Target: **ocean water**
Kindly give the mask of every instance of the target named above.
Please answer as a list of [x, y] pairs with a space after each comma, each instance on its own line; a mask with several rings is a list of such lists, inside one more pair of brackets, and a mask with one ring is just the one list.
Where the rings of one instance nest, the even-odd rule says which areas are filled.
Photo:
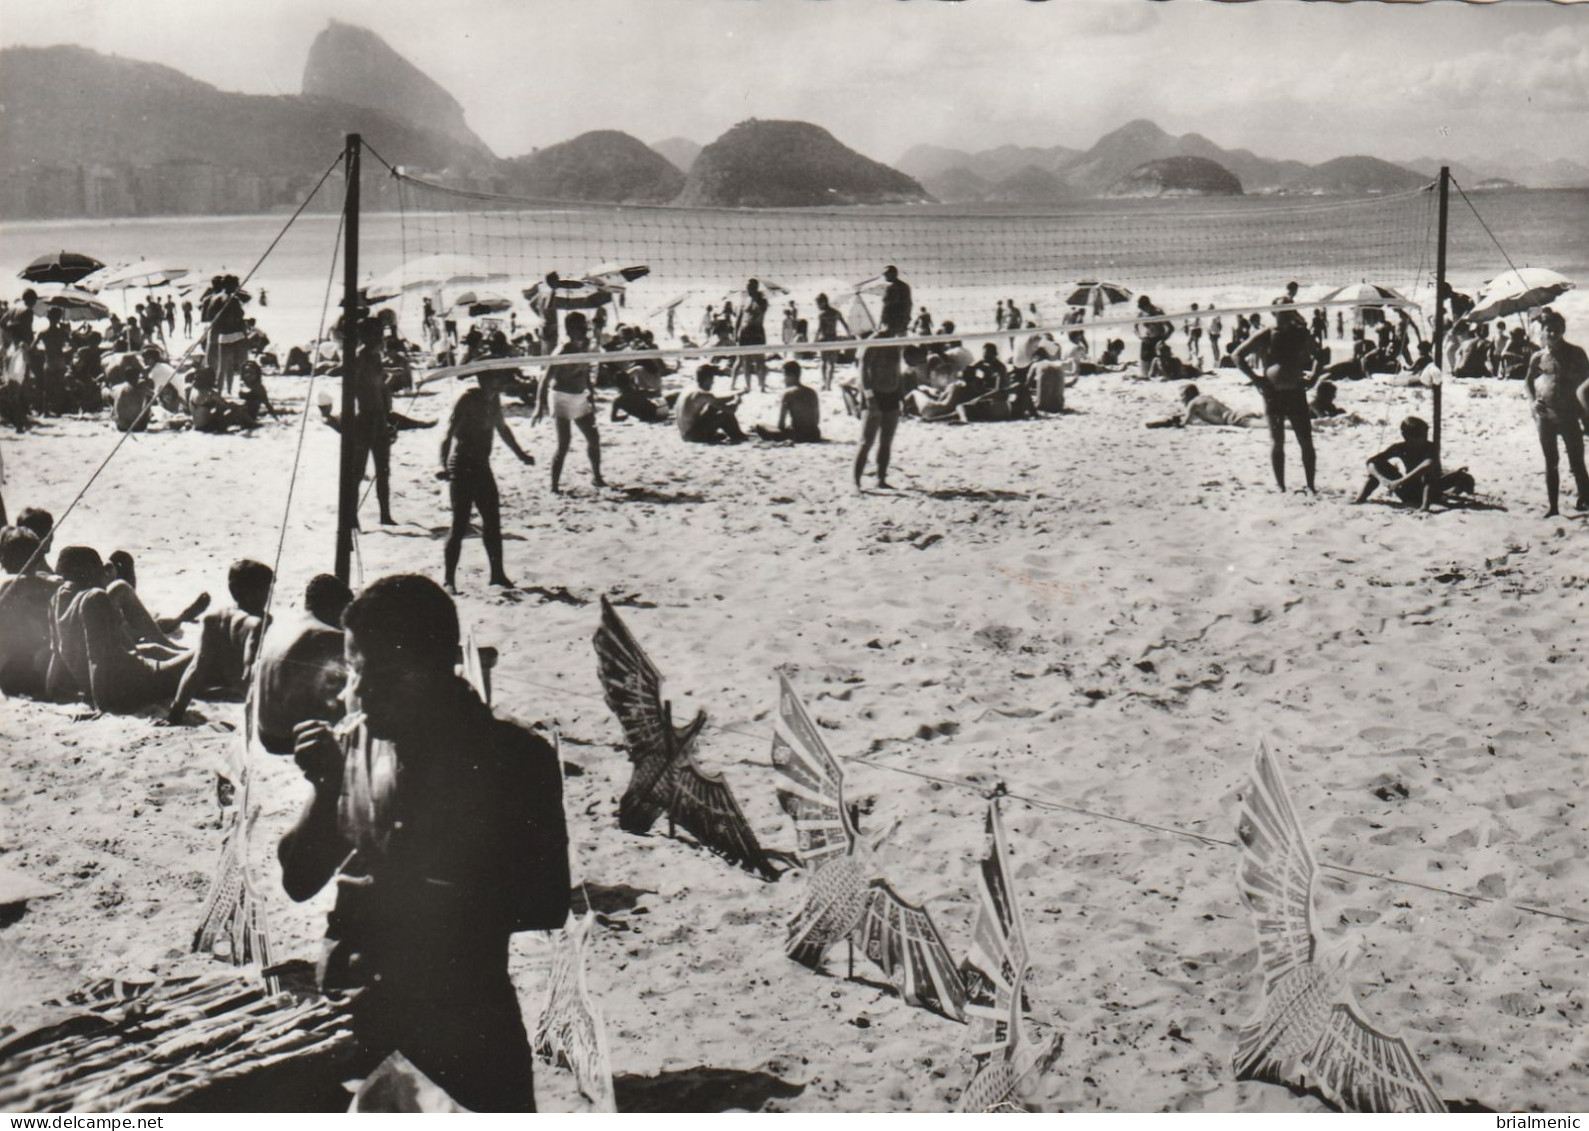
[[[949, 207], [776, 211], [607, 208], [515, 211], [420, 188], [406, 192], [403, 212], [366, 215], [361, 220], [360, 275], [379, 275], [423, 254], [450, 253], [480, 258], [509, 278], [486, 288], [518, 300], [520, 288], [552, 269], [575, 274], [602, 262], [647, 263], [653, 273], [632, 288], [620, 318], [643, 321], [647, 311], [682, 294], [678, 331], [695, 333], [705, 306], [735, 294], [752, 275], [788, 288], [788, 295], [774, 292], [768, 331], [776, 339], [780, 305], [791, 298], [810, 316], [816, 292], [875, 276], [886, 263], [896, 263], [915, 288], [916, 302], [968, 332], [990, 326], [997, 298], [1013, 298], [1051, 322], [1062, 312], [1061, 289], [1078, 278], [1104, 278], [1150, 294], [1165, 309], [1267, 302], [1292, 278], [1302, 283], [1304, 302], [1348, 282], [1373, 281], [1397, 287], [1429, 309], [1434, 265], [1435, 210], [1432, 192], [1356, 201], [1262, 197], [1218, 201], [1086, 201], [1072, 208], [1028, 209]], [[307, 342], [334, 312], [343, 279], [337, 253], [339, 217], [307, 213], [284, 231], [286, 215], [20, 222], [0, 228], [0, 297], [14, 297], [23, 287], [15, 272], [42, 252], [65, 247], [114, 263], [141, 259], [193, 268], [192, 283], [222, 271], [246, 275], [262, 257], [250, 290], [266, 292], [267, 306], [253, 311], [277, 343]], [[1459, 288], [1470, 289], [1513, 264], [1550, 267], [1589, 284], [1589, 190], [1507, 190], [1454, 197], [1450, 210], [1447, 274]], [[401, 306], [405, 322], [417, 317], [417, 295]], [[142, 296], [110, 295], [112, 308]]]

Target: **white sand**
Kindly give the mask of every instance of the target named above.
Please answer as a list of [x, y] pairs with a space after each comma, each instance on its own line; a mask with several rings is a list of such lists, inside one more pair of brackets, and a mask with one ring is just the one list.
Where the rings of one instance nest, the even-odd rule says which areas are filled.
[[[665, 673], [680, 716], [702, 705], [714, 724], [698, 753], [724, 770], [765, 844], [793, 846], [768, 763], [776, 666], [785, 666], [837, 753], [876, 761], [847, 767], [852, 797], [875, 797], [872, 831], [903, 821], [880, 860], [905, 897], [926, 901], [957, 955], [968, 943], [982, 830], [981, 798], [883, 769], [895, 765], [1229, 840], [1235, 796], [1260, 738], [1278, 753], [1321, 861], [1492, 897], [1492, 904], [1328, 872], [1321, 887], [1321, 926], [1360, 930], [1368, 946], [1354, 983], [1370, 1015], [1406, 1034], [1444, 1097], [1505, 1109], [1580, 1110], [1589, 1100], [1584, 971], [1589, 927], [1512, 910], [1520, 902], [1589, 919], [1584, 773], [1585, 519], [1544, 520], [1540, 461], [1519, 383], [1463, 382], [1447, 388], [1446, 450], [1504, 510], [1421, 516], [1383, 503], [1351, 508], [1364, 457], [1390, 442], [1402, 414], [1429, 411], [1426, 392], [1346, 383], [1340, 401], [1368, 422], [1321, 429], [1320, 499], [1274, 492], [1263, 430], [1143, 430], [1178, 407], [1173, 388], [1102, 377], [1071, 390], [1074, 415], [1027, 424], [901, 427], [892, 495], [851, 494], [854, 426], [827, 397], [829, 446], [687, 449], [671, 426], [602, 425], [608, 480], [653, 494], [592, 493], [576, 446], [561, 500], [545, 492], [551, 433], [509, 410], [542, 466], [523, 470], [500, 458], [511, 576], [582, 602], [486, 593], [479, 542], [464, 547], [462, 615], [502, 651], [497, 704], [517, 717], [554, 719], [583, 774], [566, 781], [576, 877], [644, 891], [595, 938], [590, 983], [608, 1018], [615, 1071], [625, 1077], [704, 1066], [768, 1071], [805, 1088], [773, 1105], [803, 1110], [945, 1110], [970, 1075], [963, 1030], [865, 982], [807, 972], [782, 955], [783, 923], [803, 896], [798, 876], [768, 886], [679, 841], [619, 833], [615, 805], [629, 773], [617, 724], [600, 700], [591, 641], [601, 592], [643, 601], [621, 611]], [[1235, 1028], [1257, 1004], [1254, 934], [1235, 893], [1235, 850], [1011, 801], [1005, 814], [1033, 950], [1032, 1005], [1062, 1030], [1066, 1047], [1035, 1098], [1066, 1110], [1297, 1110], [1317, 1102], [1230, 1078]], [[0, 864], [62, 887], [0, 936], [25, 962], [0, 979], [15, 997], [121, 970], [183, 970], [219, 838], [210, 769], [235, 741], [236, 705], [198, 704], [204, 725], [164, 730], [145, 717], [72, 722], [70, 708], [8, 701], [0, 713], [5, 811]], [[273, 558], [297, 417], [248, 439], [153, 433], [130, 441], [57, 539], [134, 552], [146, 601], [169, 613], [203, 587], [222, 599], [232, 557]], [[394, 455], [399, 529], [362, 539], [364, 576], [416, 569], [438, 577], [446, 511], [432, 433], [404, 433]], [[116, 436], [105, 422], [66, 420], [23, 438], [3, 437], [9, 507], [42, 504], [59, 513]], [[276, 886], [273, 845], [308, 792], [289, 760], [262, 757], [256, 872], [284, 955], [314, 956], [330, 896], [290, 906]], [[332, 561], [335, 435], [312, 421], [282, 564], [285, 599]], [[545, 1108], [579, 1107], [566, 1072], [540, 1069]], [[1226, 374], [1199, 383], [1234, 406], [1257, 407], [1257, 396]], [[527, 939], [515, 969], [528, 1009], [541, 987]], [[279, 378], [272, 389], [299, 407], [306, 381]], [[774, 398], [756, 396], [743, 418], [771, 420]], [[439, 416], [445, 398], [431, 395], [409, 411]]]

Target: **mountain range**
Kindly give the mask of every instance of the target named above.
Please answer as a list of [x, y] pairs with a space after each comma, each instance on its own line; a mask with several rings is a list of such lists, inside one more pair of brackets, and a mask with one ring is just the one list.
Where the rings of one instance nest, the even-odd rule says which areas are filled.
[[[309, 49], [299, 95], [250, 95], [224, 91], [172, 69], [70, 46], [0, 49], [0, 216], [15, 218], [263, 211], [294, 206], [340, 151], [344, 133], [357, 132], [383, 157], [413, 173], [465, 188], [561, 201], [706, 204], [737, 207], [977, 201], [999, 204], [1045, 204], [1113, 193], [1230, 191], [1226, 173], [1247, 192], [1384, 193], [1426, 182], [1444, 162], [1467, 188], [1504, 176], [1525, 186], [1589, 185], [1589, 167], [1575, 160], [1504, 152], [1490, 162], [1460, 164], [1424, 157], [1400, 166], [1368, 156], [1343, 157], [1314, 166], [1221, 147], [1198, 133], [1175, 136], [1140, 118], [1110, 132], [1088, 149], [1007, 145], [976, 152], [926, 145], [912, 147], [891, 167], [851, 150], [821, 126], [802, 122], [742, 122], [707, 146], [678, 136], [647, 145], [617, 130], [595, 130], [524, 155], [500, 158], [469, 128], [463, 108], [451, 94], [367, 29], [331, 20]], [[390, 205], [389, 178], [365, 178], [372, 206]]]

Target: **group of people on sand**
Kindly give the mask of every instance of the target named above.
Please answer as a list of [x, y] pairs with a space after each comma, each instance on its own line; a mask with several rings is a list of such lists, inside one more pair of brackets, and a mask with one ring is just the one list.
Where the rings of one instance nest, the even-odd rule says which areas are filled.
[[[349, 1074], [365, 1078], [397, 1052], [458, 1103], [475, 1111], [534, 1111], [533, 1058], [508, 964], [509, 939], [518, 931], [562, 928], [569, 910], [570, 879], [560, 766], [549, 742], [525, 727], [499, 719], [459, 672], [462, 640], [456, 608], [434, 581], [413, 574], [380, 578], [357, 595], [326, 573], [309, 581], [300, 609], [266, 617], [273, 575], [261, 562], [239, 562], [231, 568], [233, 609], [205, 612], [200, 601], [173, 621], [156, 620], [138, 598], [129, 560], [114, 554], [108, 567], [89, 546], [68, 546], [48, 563], [49, 516], [30, 510], [0, 533], [0, 688], [5, 695], [84, 703], [97, 712], [129, 713], [153, 706], [178, 723], [193, 698], [237, 697], [252, 685], [253, 731], [268, 754], [293, 756], [309, 787], [308, 801], [277, 849], [283, 891], [300, 902], [335, 882], [337, 898], [328, 918], [326, 954], [317, 971], [321, 990], [346, 998], [353, 1041]], [[202, 614], [199, 639], [191, 649], [173, 641], [171, 632]], [[373, 769], [353, 727], [382, 744]]]
[[[204, 336], [195, 347], [171, 362], [178, 308], [174, 297], [138, 303], [131, 317], [109, 314], [103, 331], [90, 320], [71, 325], [63, 307], [44, 301], [31, 288], [0, 314], [0, 418], [21, 433], [34, 425], [35, 417], [107, 413], [120, 431], [144, 431], [151, 427], [217, 432], [257, 427], [264, 415], [277, 415], [263, 384], [263, 361], [269, 340], [242, 308], [250, 300], [235, 276], [216, 276], [198, 301]], [[185, 333], [192, 334], [194, 303], [184, 298], [181, 307]]]
[[[1272, 473], [1279, 489], [1286, 490], [1285, 436], [1289, 429], [1298, 446], [1307, 493], [1316, 494], [1313, 422], [1343, 415], [1321, 348], [1298, 310], [1276, 310], [1274, 323], [1238, 345], [1233, 359], [1244, 377], [1260, 391], [1263, 413], [1235, 410], [1189, 383], [1181, 389], [1182, 413], [1146, 425], [1151, 428], [1205, 425], [1248, 427], [1266, 426], [1270, 432]], [[1536, 316], [1540, 344], [1530, 352], [1523, 377], [1545, 464], [1548, 517], [1559, 513], [1560, 451], [1564, 447], [1577, 494], [1576, 508], [1589, 511], [1589, 471], [1585, 467], [1584, 432], [1589, 426], [1589, 355], [1565, 339], [1565, 321], [1560, 313], [1547, 307]], [[1401, 422], [1401, 441], [1367, 459], [1369, 476], [1355, 501], [1366, 502], [1382, 485], [1404, 502], [1426, 505], [1445, 497], [1474, 493], [1475, 481], [1466, 469], [1444, 472], [1427, 423], [1414, 415]]]

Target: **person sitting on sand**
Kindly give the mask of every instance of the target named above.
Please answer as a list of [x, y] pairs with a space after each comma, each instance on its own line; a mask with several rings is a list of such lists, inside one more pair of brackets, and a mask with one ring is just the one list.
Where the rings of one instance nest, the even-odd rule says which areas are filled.
[[273, 754], [294, 753], [294, 732], [299, 723], [315, 719], [335, 721], [343, 716], [341, 694], [346, 682], [345, 641], [340, 618], [353, 597], [347, 586], [330, 574], [319, 574], [306, 587], [303, 611], [271, 620], [259, 644], [255, 667], [254, 729], [264, 749]]
[[1338, 417], [1345, 414], [1345, 410], [1336, 403], [1337, 387], [1334, 382], [1326, 379], [1318, 382], [1309, 406], [1311, 417], [1316, 420]]
[[54, 570], [50, 563], [49, 556], [53, 541], [53, 514], [46, 509], [34, 507], [26, 507], [16, 516], [15, 525], [31, 531], [40, 543], [29, 572], [46, 576], [54, 574]]
[[50, 615], [51, 599], [59, 584], [58, 579], [31, 572], [28, 565], [41, 546], [38, 537], [26, 527], [8, 526], [0, 530], [0, 568], [6, 576], [0, 583], [0, 692], [9, 697], [24, 696], [37, 699], [45, 699], [50, 655]]
[[1032, 407], [1034, 418], [1039, 407], [1048, 412], [1061, 413], [1066, 411], [1065, 390], [1077, 383], [1078, 378], [1068, 364], [1055, 360], [1048, 347], [1040, 347], [1034, 354], [1033, 361], [1026, 378], [1026, 396], [1030, 400], [1035, 392], [1035, 402]]
[[213, 434], [223, 434], [235, 428], [249, 432], [259, 426], [240, 405], [227, 400], [216, 391], [215, 378], [208, 366], [201, 366], [192, 376], [189, 385], [188, 407], [195, 431]]
[[1498, 362], [1497, 375], [1507, 379], [1522, 379], [1526, 376], [1529, 362], [1534, 353], [1534, 346], [1528, 339], [1524, 328], [1520, 326], [1511, 330]]
[[1538, 317], [1542, 345], [1531, 359], [1524, 378], [1545, 463], [1546, 483], [1549, 506], [1546, 517], [1558, 515], [1559, 471], [1557, 440], [1564, 446], [1577, 491], [1576, 508], [1582, 510], [1589, 509], [1589, 477], [1585, 465], [1581, 417], [1589, 417], [1589, 358], [1583, 348], [1564, 340], [1565, 320], [1559, 312], [1548, 308]]
[[737, 410], [744, 394], [740, 393], [724, 397], [713, 394], [711, 390], [716, 377], [723, 371], [711, 364], [701, 364], [696, 372], [697, 388], [684, 394], [678, 402], [676, 419], [681, 436], [686, 442], [707, 444], [744, 442], [747, 438], [737, 420]]
[[637, 384], [638, 366], [631, 366], [620, 370], [614, 376], [616, 392], [610, 408], [610, 421], [617, 422], [631, 417], [645, 423], [658, 423], [667, 420], [668, 412], [667, 405], [655, 399]]
[[[524, 465], [534, 465], [534, 458], [524, 451], [504, 420], [499, 397], [511, 374], [503, 370], [490, 370], [476, 374], [477, 387], [465, 391], [454, 403], [440, 450], [442, 466], [436, 477], [448, 481], [452, 517], [444, 553], [445, 585], [449, 591], [456, 592], [456, 570], [465, 536], [469, 533], [471, 511], [478, 510], [481, 521], [481, 537], [490, 565], [489, 584], [510, 589], [514, 586], [504, 573], [499, 491], [489, 463], [494, 439], [498, 434]], [[569, 316], [571, 333], [574, 315]]]
[[967, 394], [956, 407], [956, 414], [965, 423], [1008, 421], [1011, 417], [1009, 370], [998, 356], [997, 346], [993, 343], [985, 343], [982, 360], [965, 372], [963, 383]]
[[48, 697], [57, 701], [82, 700], [99, 712], [131, 713], [167, 698], [177, 686], [194, 657], [167, 644], [146, 612], [141, 615], [148, 623], [145, 639], [135, 641], [127, 607], [110, 592], [131, 593], [125, 582], [110, 582], [99, 554], [90, 547], [68, 546], [61, 551], [57, 564], [62, 581], [51, 598], [50, 615], [51, 658], [47, 682]]
[[1184, 406], [1183, 413], [1158, 421], [1149, 422], [1146, 427], [1152, 428], [1200, 426], [1215, 426], [1258, 427], [1263, 421], [1263, 414], [1251, 412], [1237, 412], [1210, 394], [1202, 394], [1196, 384], [1187, 384], [1180, 392], [1180, 398]]
[[1103, 371], [1121, 371], [1124, 367], [1121, 359], [1125, 349], [1125, 343], [1123, 339], [1115, 338], [1107, 341], [1106, 346], [1097, 363], [1099, 369]]
[[1161, 317], [1164, 312], [1153, 303], [1148, 295], [1139, 295], [1137, 303], [1137, 318], [1147, 320], [1136, 322], [1135, 328], [1139, 341], [1139, 376], [1145, 379], [1149, 377], [1154, 359], [1157, 355], [1159, 343], [1168, 339], [1173, 333], [1173, 323]]
[[1381, 485], [1393, 491], [1404, 504], [1427, 507], [1447, 494], [1472, 494], [1476, 487], [1474, 478], [1465, 468], [1443, 474], [1436, 480], [1437, 451], [1429, 438], [1429, 425], [1419, 417], [1409, 416], [1399, 426], [1403, 440], [1368, 459], [1369, 476], [1354, 503], [1363, 504]]
[[799, 360], [788, 360], [782, 367], [785, 388], [781, 397], [779, 414], [776, 429], [769, 429], [757, 424], [754, 430], [761, 439], [770, 441], [800, 443], [820, 443], [822, 439], [820, 428], [820, 399], [815, 389], [804, 385], [802, 380], [803, 370]]
[[130, 354], [127, 359], [133, 364], [117, 367], [118, 382], [113, 393], [113, 417], [116, 428], [122, 432], [142, 432], [148, 428], [150, 411], [155, 401], [155, 385], [141, 366]]
[[[590, 363], [565, 363], [550, 366], [540, 384], [533, 423], [539, 423], [550, 412], [553, 417], [557, 443], [550, 470], [550, 486], [554, 494], [560, 490], [561, 473], [571, 442], [572, 430], [576, 425], [584, 436], [593, 484], [599, 489], [606, 486], [602, 476], [600, 443], [596, 420], [591, 368]], [[563, 355], [592, 352], [585, 316], [577, 311], [566, 316], [564, 327], [569, 339], [558, 352]]]
[[231, 564], [227, 584], [236, 606], [207, 612], [200, 623], [200, 635], [192, 663], [183, 675], [168, 713], [169, 722], [180, 723], [194, 697], [239, 698], [245, 693], [265, 619], [265, 612], [274, 578], [272, 568], [257, 561], [242, 559]]
[[[1266, 417], [1271, 437], [1271, 462], [1273, 475], [1280, 490], [1285, 491], [1284, 432], [1289, 423], [1300, 449], [1307, 492], [1314, 495], [1316, 458], [1313, 443], [1307, 391], [1319, 377], [1320, 363], [1316, 347], [1301, 316], [1293, 311], [1281, 310], [1273, 328], [1262, 329], [1236, 351], [1235, 358], [1241, 371], [1263, 393]], [[1263, 356], [1267, 361], [1262, 374], [1255, 371], [1248, 359], [1255, 355]]]
[[257, 422], [263, 413], [268, 413], [272, 418], [279, 419], [280, 415], [272, 403], [263, 381], [263, 372], [258, 362], [248, 359], [241, 364], [238, 376], [241, 407], [249, 417]]
[[1202, 375], [1200, 370], [1184, 362], [1176, 356], [1167, 340], [1163, 340], [1158, 343], [1157, 350], [1149, 371], [1149, 378], [1170, 381], [1179, 381]]

